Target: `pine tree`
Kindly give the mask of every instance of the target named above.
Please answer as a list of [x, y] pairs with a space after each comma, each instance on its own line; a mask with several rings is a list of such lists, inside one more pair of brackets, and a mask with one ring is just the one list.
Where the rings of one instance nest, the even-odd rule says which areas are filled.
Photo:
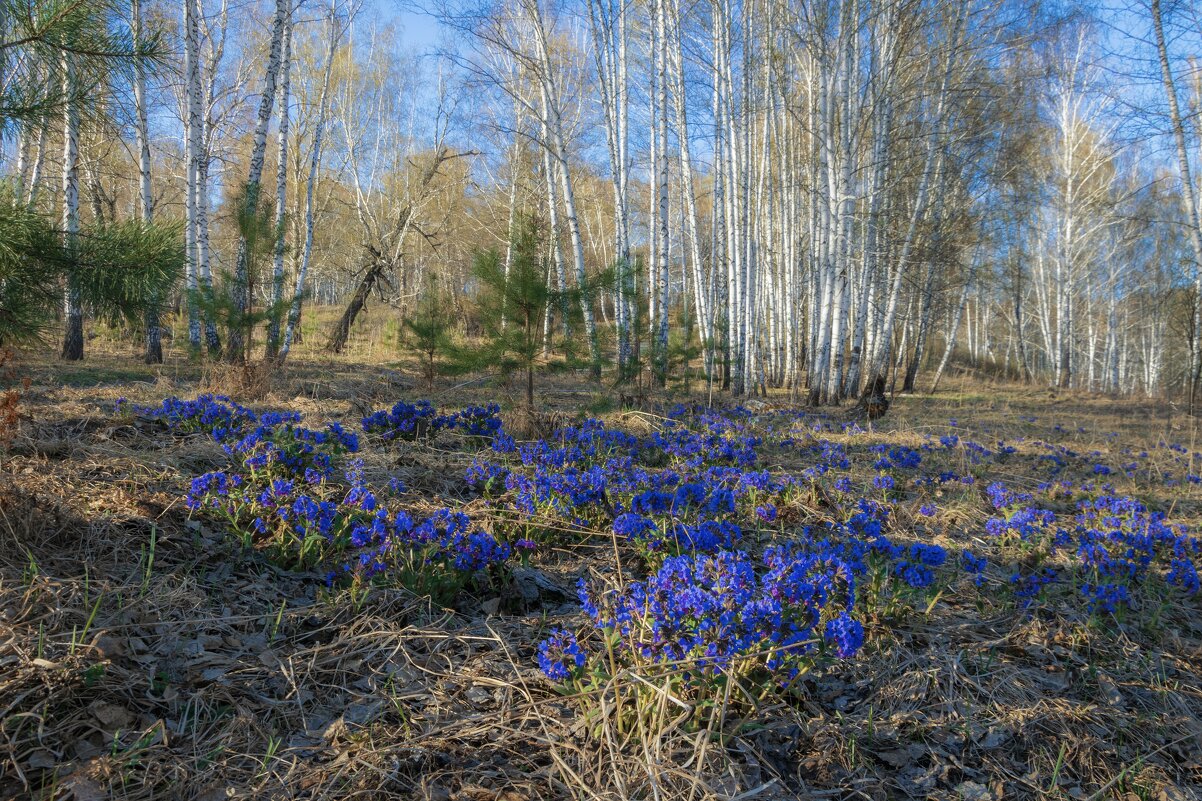
[[[85, 2], [63, 2], [59, 0], [0, 0], [0, 139], [13, 134], [12, 125], [35, 125], [67, 104], [85, 105], [95, 97], [97, 87], [112, 78], [114, 72], [132, 73], [134, 66], [144, 68], [160, 60], [164, 52], [161, 30], [144, 25], [136, 38], [122, 26], [114, 23], [124, 10], [115, 0], [89, 0]], [[57, 69], [65, 52], [70, 55], [75, 75], [65, 92], [61, 82], [46, 79], [47, 68]]]
[[60, 288], [67, 282], [78, 297], [80, 308], [97, 316], [141, 322], [147, 310], [169, 295], [181, 276], [185, 259], [180, 225], [163, 223], [148, 224], [139, 220], [111, 224], [95, 223], [81, 227], [71, 243], [65, 242], [50, 220], [19, 200], [8, 182], [0, 185], [0, 345], [41, 339], [46, 335], [62, 297]]
[[272, 254], [277, 243], [277, 225], [273, 203], [250, 185], [245, 185], [233, 202], [239, 238], [239, 251], [243, 272], [241, 276], [229, 272], [225, 273], [220, 287], [202, 285], [191, 291], [203, 317], [214, 322], [224, 330], [227, 343], [238, 343], [242, 352], [232, 353], [227, 349], [226, 358], [244, 365], [253, 348], [253, 332], [258, 326], [277, 324], [289, 306], [289, 300], [282, 299], [259, 310], [244, 302], [243, 292], [249, 293], [248, 297], [254, 297], [256, 285], [264, 258]]
[[[457, 360], [460, 367], [475, 369], [495, 368], [507, 377], [519, 372], [525, 375], [525, 397], [527, 410], [533, 409], [534, 401], [535, 374], [539, 370], [571, 366], [575, 364], [573, 341], [562, 333], [551, 333], [553, 340], [547, 352], [557, 357], [544, 356], [542, 320], [549, 309], [579, 310], [578, 290], [559, 291], [549, 287], [540, 257], [542, 243], [534, 222], [527, 219], [515, 225], [510, 246], [510, 260], [508, 274], [500, 254], [495, 248], [476, 254], [472, 273], [477, 282], [477, 311], [484, 334], [483, 341], [478, 348], [460, 351]], [[568, 330], [577, 330], [579, 326], [569, 326]]]
[[[151, 265], [146, 276], [130, 275], [124, 268], [130, 264], [125, 254], [107, 252], [108, 243], [117, 242], [155, 248], [171, 242], [171, 229], [157, 229], [141, 220], [138, 225], [81, 230], [79, 218], [79, 134], [81, 119], [119, 74], [144, 76], [147, 68], [162, 56], [161, 34], [137, 24], [137, 37], [119, 22], [124, 5], [110, 0], [65, 3], [60, 0], [0, 0], [0, 155], [7, 137], [41, 129], [39, 151], [45, 152], [45, 132], [55, 117], [62, 122], [61, 245], [27, 240], [26, 235], [41, 236], [46, 226], [15, 207], [23, 204], [33, 206], [40, 163], [32, 172], [27, 186], [22, 169], [17, 169], [15, 188], [0, 198], [5, 207], [0, 238], [9, 237], [3, 273], [34, 271], [53, 284], [20, 288], [5, 279], [0, 303], [27, 310], [31, 326], [19, 331], [10, 319], [0, 321], [1, 336], [40, 337], [44, 332], [44, 290], [51, 286], [64, 290], [58, 293], [66, 323], [62, 355], [71, 361], [84, 358], [83, 318], [87, 307], [107, 308], [109, 297], [88, 298], [82, 282], [122, 283], [124, 292], [135, 293], [163, 278]], [[154, 300], [140, 298], [141, 312], [153, 311]], [[30, 263], [21, 266], [10, 261], [14, 253]], [[117, 271], [96, 280], [99, 271]], [[81, 271], [87, 265], [97, 266], [96, 270]], [[108, 263], [95, 262], [101, 253]]]
[[443, 359], [455, 352], [451, 337], [451, 322], [446, 313], [450, 301], [431, 276], [412, 316], [405, 320], [401, 343], [418, 354], [428, 391], [432, 391], [436, 377], [449, 368]]
[[671, 330], [667, 348], [665, 382], [667, 373], [678, 369], [683, 378], [683, 389], [688, 394], [690, 386], [690, 363], [702, 354], [702, 346], [695, 337], [696, 325], [692, 309], [686, 305], [681, 315], [678, 326]]

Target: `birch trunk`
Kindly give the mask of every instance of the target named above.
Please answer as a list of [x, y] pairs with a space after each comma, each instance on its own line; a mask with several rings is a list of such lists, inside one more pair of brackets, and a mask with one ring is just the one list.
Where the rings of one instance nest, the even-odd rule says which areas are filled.
[[30, 174], [26, 185], [25, 204], [32, 207], [36, 203], [42, 181], [41, 179], [45, 161], [45, 155], [48, 149], [48, 139], [50, 123], [49, 114], [43, 114], [40, 121], [38, 142], [35, 147], [34, 156], [30, 170]]
[[272, 286], [271, 301], [273, 311], [267, 328], [266, 349], [267, 358], [274, 359], [278, 356], [280, 331], [279, 307], [283, 300], [284, 284], [284, 258], [286, 247], [286, 230], [288, 145], [290, 114], [290, 83], [293, 25], [290, 18], [284, 29], [282, 51], [279, 110], [278, 115], [275, 226], [275, 242], [273, 250]]
[[[74, 260], [79, 229], [79, 191], [78, 170], [80, 113], [76, 96], [77, 92], [75, 56], [64, 49], [61, 53], [63, 105], [62, 219], [64, 243], [70, 259]], [[64, 295], [64, 314], [66, 325], [61, 356], [66, 361], [81, 361], [84, 356], [83, 315], [79, 288], [73, 278], [68, 277]], [[79, 266], [72, 263], [72, 268]]]
[[522, 0], [534, 30], [538, 59], [538, 73], [551, 141], [552, 153], [557, 163], [567, 225], [573, 253], [577, 283], [581, 298], [581, 310], [590, 352], [590, 374], [593, 380], [599, 380], [601, 375], [601, 356], [585, 262], [583, 241], [581, 233], [574, 188], [563, 127], [562, 110], [558, 89], [554, 77], [550, 46], [541, 11], [536, 0]]
[[196, 0], [184, 0], [184, 62], [185, 84], [185, 244], [187, 263], [187, 273], [189, 342], [193, 351], [199, 351], [201, 344], [201, 319], [196, 297], [201, 285], [199, 278], [200, 264], [197, 238], [199, 227], [197, 200], [203, 193], [198, 186], [201, 134], [199, 47], [198, 41], [199, 29]]
[[631, 287], [629, 281], [631, 266], [628, 226], [627, 169], [627, 87], [626, 24], [627, 4], [622, 0], [618, 0], [615, 8], [611, 0], [589, 0], [588, 8], [594, 51], [594, 59], [599, 83], [611, 172], [611, 182], [614, 198], [615, 289], [614, 308], [617, 333], [619, 379], [627, 379], [631, 352], [631, 329], [633, 324], [630, 306]]
[[1151, 0], [1151, 14], [1162, 80], [1169, 106], [1170, 117], [1186, 207], [1189, 219], [1188, 231], [1195, 264], [1194, 271], [1193, 328], [1194, 334], [1190, 355], [1187, 389], [1189, 413], [1194, 415], [1198, 373], [1202, 360], [1202, 280], [1202, 212], [1199, 205], [1188, 158], [1184, 125], [1179, 106], [1174, 79], [1168, 57], [1163, 25], [1160, 0]]
[[889, 356], [901, 285], [916, 238], [919, 222], [925, 214], [929, 191], [938, 153], [945, 137], [948, 98], [955, 57], [959, 49], [959, 43], [968, 9], [968, 5], [962, 5], [956, 9], [952, 30], [949, 35], [940, 84], [932, 121], [932, 131], [928, 136], [925, 163], [911, 212], [907, 231], [902, 243], [880, 329], [880, 335], [875, 344], [870, 366], [868, 385], [875, 385], [884, 378], [889, 362]]
[[[929, 393], [933, 395], [937, 390], [942, 376], [954, 350], [958, 333], [970, 290], [974, 282], [977, 268], [977, 257], [974, 255], [968, 276], [961, 291], [949, 329], [943, 353], [933, 378]], [[1020, 363], [1022, 356], [1021, 337], [1018, 344]]]
[[655, 332], [657, 366], [656, 372], [659, 385], [664, 388], [667, 384], [668, 358], [670, 264], [669, 251], [669, 193], [667, 143], [667, 113], [668, 107], [666, 25], [665, 0], [653, 0], [654, 17], [652, 43], [654, 54], [655, 119], [657, 123], [653, 132], [656, 142], [655, 152], [659, 155], [658, 170], [654, 178], [656, 191], [654, 220], [658, 249], [653, 256], [657, 263], [658, 285], [651, 287], [651, 291], [657, 293], [659, 314]]
[[[267, 133], [276, 94], [276, 85], [281, 63], [281, 54], [284, 28], [291, 23], [291, 0], [276, 0], [268, 60], [253, 139], [247, 180], [245, 190], [244, 213], [252, 216], [258, 209], [262, 174], [265, 158]], [[245, 236], [239, 236], [231, 293], [234, 305], [239, 313], [246, 314], [250, 310], [251, 294], [248, 245]], [[231, 326], [226, 347], [226, 362], [241, 363], [246, 361], [250, 332], [246, 326]]]
[[[554, 285], [559, 291], [566, 288], [566, 278], [562, 248], [559, 218], [559, 201], [556, 187], [558, 175], [555, 162], [552, 158], [550, 149], [543, 147], [542, 160], [548, 217], [548, 242], [551, 258], [549, 263], [553, 271]], [[569, 332], [568, 309], [560, 308], [561, 324], [566, 336]], [[550, 130], [545, 121], [547, 111], [544, 106], [544, 121], [542, 125], [542, 133], [545, 142]], [[544, 336], [544, 350], [549, 349], [549, 327]], [[555, 310], [547, 306], [547, 321], [551, 319]]]
[[281, 365], [288, 356], [300, 318], [308, 271], [312, 255], [314, 232], [314, 195], [320, 167], [329, 102], [329, 94], [333, 65], [341, 33], [341, 27], [337, 18], [337, 0], [331, 0], [327, 21], [330, 30], [326, 56], [326, 62], [319, 99], [318, 117], [315, 128], [306, 187], [305, 214], [305, 235], [292, 300], [289, 307], [283, 339], [279, 350], [278, 361]]
[[[135, 107], [135, 132], [139, 171], [139, 219], [145, 224], [151, 224], [153, 213], [153, 203], [151, 177], [151, 155], [149, 141], [145, 71], [144, 63], [139, 59], [135, 62], [133, 84]], [[159, 311], [159, 299], [155, 298], [148, 306], [144, 314], [145, 336], [144, 362], [148, 364], [161, 364], [163, 360]], [[142, 19], [141, 0], [131, 0], [130, 6], [132, 37], [136, 48], [140, 48], [142, 41]]]

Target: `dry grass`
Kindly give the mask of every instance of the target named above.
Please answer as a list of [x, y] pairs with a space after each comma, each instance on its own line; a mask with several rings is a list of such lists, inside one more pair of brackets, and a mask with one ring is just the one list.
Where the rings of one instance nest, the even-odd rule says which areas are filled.
[[[378, 588], [365, 597], [326, 591], [320, 576], [282, 571], [187, 517], [179, 501], [189, 476], [222, 462], [221, 451], [201, 436], [181, 444], [151, 425], [114, 418], [104, 411], [118, 395], [143, 403], [194, 393], [206, 375], [174, 353], [164, 367], [146, 368], [123, 354], [100, 353], [78, 368], [27, 355], [22, 426], [0, 468], [0, 798], [76, 799], [401, 798], [489, 801], [528, 799], [1061, 798], [1198, 798], [1202, 773], [1202, 621], [1196, 601], [1166, 609], [1160, 625], [1100, 629], [1055, 606], [1029, 616], [987, 593], [962, 592], [940, 600], [930, 615], [883, 630], [860, 658], [807, 679], [801, 703], [761, 708], [745, 721], [727, 720], [726, 734], [689, 729], [665, 696], [653, 732], [619, 733], [612, 689], [592, 701], [600, 716], [588, 726], [535, 668], [533, 645], [550, 624], [574, 619], [570, 588], [576, 575], [610, 557], [602, 546], [548, 549], [536, 566], [547, 581], [532, 597], [464, 598], [453, 611], [436, 608], [398, 589]], [[853, 446], [914, 441], [954, 417], [979, 440], [1040, 435], [1059, 422], [1080, 451], [1194, 438], [1184, 417], [1164, 405], [954, 383], [938, 398], [898, 398], [891, 415]], [[403, 366], [326, 358], [303, 349], [287, 371], [260, 389], [263, 407], [296, 409], [313, 422], [356, 419], [369, 409], [425, 394]], [[398, 475], [429, 498], [461, 496], [467, 456], [450, 448], [418, 447], [365, 454], [370, 475]], [[530, 428], [552, 426], [591, 406], [603, 411], [607, 394], [561, 376], [545, 385], [546, 408]], [[1198, 490], [1125, 486], [1187, 523], [1202, 517]], [[944, 518], [943, 538], [970, 540], [985, 516], [968, 496]], [[471, 382], [434, 394], [443, 405], [507, 397], [506, 390]], [[655, 423], [650, 413], [608, 413], [632, 431]]]

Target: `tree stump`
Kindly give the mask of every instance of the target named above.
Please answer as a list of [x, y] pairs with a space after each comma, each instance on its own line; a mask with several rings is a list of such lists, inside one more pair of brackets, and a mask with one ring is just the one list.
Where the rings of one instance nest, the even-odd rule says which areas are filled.
[[886, 382], [884, 376], [878, 376], [865, 389], [858, 402], [849, 412], [847, 418], [848, 422], [865, 420], [872, 421], [879, 419], [887, 413], [890, 407], [890, 402], [885, 392]]

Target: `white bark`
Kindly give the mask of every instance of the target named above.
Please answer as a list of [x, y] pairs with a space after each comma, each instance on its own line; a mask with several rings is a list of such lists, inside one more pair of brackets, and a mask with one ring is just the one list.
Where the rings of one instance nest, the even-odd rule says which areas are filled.
[[1192, 175], [1186, 145], [1185, 128], [1179, 106], [1174, 78], [1168, 56], [1160, 4], [1160, 0], [1151, 0], [1151, 14], [1162, 79], [1166, 94], [1188, 220], [1187, 228], [1194, 257], [1194, 300], [1193, 321], [1194, 343], [1190, 356], [1187, 382], [1190, 414], [1194, 412], [1196, 389], [1196, 378], [1202, 356], [1202, 216]]
[[271, 303], [275, 311], [268, 325], [266, 349], [268, 358], [276, 358], [278, 354], [280, 330], [279, 307], [283, 299], [284, 285], [284, 258], [286, 247], [285, 225], [286, 221], [288, 174], [287, 170], [290, 121], [290, 83], [292, 59], [293, 13], [290, 9], [283, 33], [279, 108], [278, 112], [275, 226], [275, 241], [273, 252]]
[[185, 246], [187, 261], [186, 283], [189, 294], [188, 310], [190, 346], [197, 351], [201, 346], [201, 323], [199, 309], [194, 299], [200, 287], [200, 261], [198, 257], [197, 235], [200, 227], [196, 201], [205, 194], [199, 185], [201, 130], [201, 91], [198, 36], [199, 30], [197, 0], [184, 0], [184, 23], [185, 125], [184, 137], [185, 169]]
[[943, 146], [947, 130], [947, 104], [953, 68], [960, 49], [960, 40], [968, 10], [968, 4], [962, 4], [957, 10], [947, 42], [937, 99], [930, 120], [931, 130], [927, 137], [925, 163], [911, 211], [908, 229], [902, 243], [894, 273], [894, 277], [881, 325], [881, 332], [871, 360], [869, 380], [874, 381], [884, 377], [888, 363], [891, 341], [901, 286], [916, 239], [919, 221], [925, 213], [937, 154]]
[[[78, 174], [80, 113], [76, 97], [77, 90], [75, 56], [64, 49], [61, 54], [63, 105], [62, 215], [63, 237], [69, 254], [73, 256], [79, 231], [79, 183]], [[81, 360], [83, 356], [83, 313], [79, 291], [74, 281], [69, 278], [64, 292], [64, 314], [66, 325], [62, 354], [63, 359], [71, 361]]]
[[534, 42], [538, 56], [538, 74], [545, 117], [550, 137], [549, 144], [558, 167], [566, 221], [572, 247], [577, 283], [580, 292], [583, 321], [589, 344], [593, 379], [600, 380], [601, 358], [585, 262], [584, 250], [571, 171], [569, 164], [559, 91], [555, 79], [554, 66], [544, 21], [537, 0], [522, 0], [534, 33]]
[[314, 232], [314, 194], [321, 162], [325, 128], [329, 102], [329, 94], [333, 65], [343, 27], [339, 22], [337, 12], [337, 0], [331, 0], [327, 21], [329, 36], [322, 86], [319, 98], [319, 106], [306, 187], [305, 218], [305, 236], [292, 300], [287, 317], [287, 322], [278, 358], [281, 363], [288, 356], [295, 334], [295, 328], [299, 321], [308, 273], [312, 255]]
[[[145, 66], [140, 59], [134, 65], [135, 132], [139, 177], [138, 208], [140, 220], [145, 224], [151, 224], [153, 213], [153, 202], [151, 176], [152, 171], [147, 108]], [[162, 352], [159, 307], [153, 302], [147, 309], [144, 318], [146, 333], [144, 360], [151, 364], [161, 363], [163, 359]], [[141, 46], [143, 27], [141, 0], [131, 0], [130, 12], [132, 37], [136, 46]]]
[[[245, 213], [254, 214], [258, 207], [268, 128], [276, 95], [276, 86], [281, 64], [283, 33], [291, 13], [291, 0], [276, 0], [266, 72], [253, 136], [247, 181], [245, 187]], [[251, 305], [248, 245], [245, 236], [239, 236], [232, 289], [234, 305], [244, 314]], [[246, 357], [246, 338], [249, 332], [241, 327], [235, 327], [230, 330], [226, 350], [226, 360], [241, 363]]]
[[662, 387], [667, 385], [668, 359], [670, 269], [669, 236], [669, 190], [667, 149], [668, 135], [667, 41], [665, 0], [653, 0], [652, 44], [654, 67], [653, 88], [655, 153], [658, 157], [653, 178], [655, 197], [653, 203], [653, 223], [656, 231], [655, 240], [658, 246], [652, 255], [656, 265], [657, 283], [648, 288], [657, 298], [658, 319], [653, 321], [658, 383]]

